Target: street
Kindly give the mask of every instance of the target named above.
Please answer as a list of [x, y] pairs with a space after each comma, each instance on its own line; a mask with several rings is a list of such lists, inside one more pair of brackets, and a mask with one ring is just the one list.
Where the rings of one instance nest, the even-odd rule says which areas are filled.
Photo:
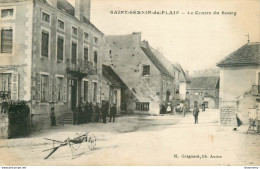
[[[219, 126], [219, 114], [218, 110], [208, 110], [205, 112], [200, 112], [199, 117], [199, 124], [194, 124], [194, 120], [192, 114], [187, 114], [186, 117], [170, 115], [158, 116], [125, 115], [117, 118], [115, 123], [108, 122], [107, 124], [99, 123], [91, 123], [73, 126], [72, 125], [58, 126], [48, 130], [33, 134], [27, 138], [23, 138], [4, 140], [0, 140], [0, 165], [24, 165], [28, 166], [35, 165], [115, 165], [184, 165], [188, 166], [193, 165], [240, 165], [244, 166], [253, 165], [259, 165], [260, 157], [260, 152], [256, 151], [260, 145], [259, 135], [246, 134], [247, 126], [238, 127], [238, 131], [234, 131], [232, 127]], [[71, 152], [69, 146], [62, 147], [52, 155], [48, 160], [43, 159], [49, 153], [41, 151], [52, 147], [52, 142], [43, 139], [48, 138], [64, 141], [67, 137], [72, 137], [77, 133], [92, 131], [97, 136], [97, 144], [95, 149], [90, 152], [86, 143], [74, 146], [75, 150], [73, 160], [71, 157]]]

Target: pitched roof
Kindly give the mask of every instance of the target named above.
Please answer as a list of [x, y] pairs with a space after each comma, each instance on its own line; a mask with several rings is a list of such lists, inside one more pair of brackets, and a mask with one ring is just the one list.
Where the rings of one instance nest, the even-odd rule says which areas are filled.
[[219, 77], [217, 76], [200, 76], [196, 77], [190, 77], [190, 82], [187, 86], [187, 89], [218, 89]]
[[238, 66], [251, 65], [260, 65], [259, 48], [259, 42], [255, 42], [257, 43], [250, 43], [246, 44], [229, 55], [223, 59], [218, 63], [217, 64], [218, 67]]
[[159, 55], [155, 55], [149, 45], [144, 46], [146, 47], [142, 46], [141, 47], [142, 50], [151, 61], [160, 72], [169, 76], [173, 77], [172, 75], [166, 67], [162, 62], [162, 60], [157, 56]]
[[126, 87], [125, 83], [123, 82], [119, 76], [115, 73], [111, 67], [103, 64], [102, 67], [102, 74], [103, 76], [106, 80], [107, 81], [109, 82], [111, 86], [115, 86], [120, 87], [118, 86], [122, 87]]
[[[78, 20], [75, 16], [75, 7], [74, 7], [66, 0], [57, 0], [57, 8], [62, 11], [63, 11], [68, 14], [74, 17], [74, 19]], [[100, 33], [103, 34], [103, 32], [102, 32], [93, 24], [85, 17], [83, 17], [83, 21], [84, 23], [89, 25], [94, 29]], [[46, 0], [39, 0], [39, 2], [48, 3]]]

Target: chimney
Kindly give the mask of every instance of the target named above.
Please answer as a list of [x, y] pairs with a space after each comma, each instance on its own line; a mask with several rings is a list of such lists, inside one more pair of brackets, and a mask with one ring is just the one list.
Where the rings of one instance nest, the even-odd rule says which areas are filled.
[[47, 0], [47, 4], [48, 3], [52, 6], [56, 8], [57, 8], [57, 0]]
[[75, 17], [79, 19], [81, 21], [85, 20], [83, 18], [83, 17], [88, 18], [86, 19], [90, 20], [90, 10], [91, 0], [75, 0]]

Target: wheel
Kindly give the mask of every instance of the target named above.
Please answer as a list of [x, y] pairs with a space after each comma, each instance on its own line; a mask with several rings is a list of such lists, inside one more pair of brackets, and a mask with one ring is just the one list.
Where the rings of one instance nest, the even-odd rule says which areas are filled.
[[91, 132], [88, 136], [87, 142], [88, 144], [89, 149], [92, 150], [95, 148], [96, 144], [96, 138], [94, 134], [92, 133]]

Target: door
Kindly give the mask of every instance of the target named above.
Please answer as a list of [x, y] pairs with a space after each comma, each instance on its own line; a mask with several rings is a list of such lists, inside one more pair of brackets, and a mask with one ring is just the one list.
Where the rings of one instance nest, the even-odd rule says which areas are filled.
[[77, 80], [73, 79], [71, 79], [71, 110], [76, 110], [77, 102]]

